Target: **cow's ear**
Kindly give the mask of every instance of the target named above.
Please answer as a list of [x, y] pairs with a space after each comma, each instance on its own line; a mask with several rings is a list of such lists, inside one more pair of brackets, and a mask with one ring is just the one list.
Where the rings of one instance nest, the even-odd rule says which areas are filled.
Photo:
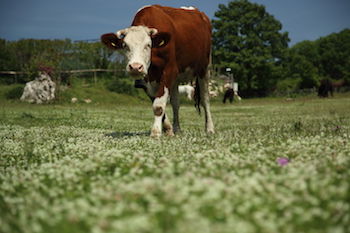
[[152, 47], [154, 48], [158, 48], [165, 47], [169, 42], [171, 38], [171, 35], [168, 33], [162, 32], [157, 33], [156, 35], [152, 36]]
[[121, 43], [122, 45], [122, 39], [118, 39], [116, 35], [117, 34], [112, 33], [108, 33], [101, 36], [101, 42], [109, 48], [112, 49], [118, 49], [122, 48]]

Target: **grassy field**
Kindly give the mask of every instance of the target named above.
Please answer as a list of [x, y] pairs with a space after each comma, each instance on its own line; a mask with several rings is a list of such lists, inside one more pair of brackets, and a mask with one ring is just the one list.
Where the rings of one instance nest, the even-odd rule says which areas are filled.
[[[213, 100], [212, 111], [216, 134], [207, 135], [204, 131], [204, 117], [197, 114], [195, 108], [189, 104], [182, 106], [180, 112], [180, 121], [183, 132], [173, 137], [150, 138], [149, 134], [153, 121], [151, 105], [147, 103], [128, 106], [93, 104], [34, 105], [4, 101], [0, 103], [0, 232], [41, 232], [60, 233], [64, 232], [173, 233], [269, 233], [324, 232], [335, 233], [350, 232], [350, 94], [337, 94], [335, 98], [321, 100], [314, 97], [305, 97], [289, 101], [282, 99], [245, 100], [224, 105]], [[166, 110], [171, 117], [170, 104]]]

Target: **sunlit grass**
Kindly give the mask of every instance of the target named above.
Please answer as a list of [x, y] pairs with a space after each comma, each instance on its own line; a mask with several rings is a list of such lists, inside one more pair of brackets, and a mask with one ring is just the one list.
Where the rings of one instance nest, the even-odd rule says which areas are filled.
[[[0, 105], [0, 232], [171, 232], [175, 233], [208, 232], [269, 232], [349, 232], [350, 212], [350, 143], [350, 97], [338, 94], [336, 98], [323, 100], [311, 97], [288, 101], [281, 99], [246, 100], [225, 105], [213, 100], [212, 112], [217, 134], [204, 134], [204, 117], [198, 115], [194, 107], [187, 103], [180, 110], [181, 134], [159, 139], [150, 139], [149, 134], [153, 121], [152, 109], [148, 103], [131, 106], [121, 105], [108, 105], [104, 106], [81, 104], [59, 105], [32, 105], [20, 103], [4, 103]], [[171, 109], [169, 105], [167, 111], [171, 118]]]

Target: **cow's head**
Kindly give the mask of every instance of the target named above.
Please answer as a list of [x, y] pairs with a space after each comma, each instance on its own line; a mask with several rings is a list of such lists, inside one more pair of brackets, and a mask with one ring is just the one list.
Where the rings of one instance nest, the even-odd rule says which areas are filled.
[[[158, 32], [158, 30], [154, 28], [149, 28], [145, 26], [134, 26], [121, 30], [120, 30], [115, 34], [105, 34], [101, 36], [101, 40], [108, 48], [113, 49], [124, 49], [126, 53], [127, 59], [127, 64], [126, 69], [129, 75], [134, 79], [139, 79], [146, 75], [147, 75], [148, 69], [151, 63], [151, 55], [152, 41], [154, 41]], [[157, 47], [162, 46], [166, 43], [164, 42], [157, 44]]]

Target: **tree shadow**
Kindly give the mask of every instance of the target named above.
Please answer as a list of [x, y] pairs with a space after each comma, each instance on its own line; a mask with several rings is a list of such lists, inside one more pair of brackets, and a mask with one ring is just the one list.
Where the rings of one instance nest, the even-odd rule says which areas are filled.
[[107, 133], [103, 135], [107, 137], [118, 138], [128, 137], [143, 136], [150, 136], [150, 132], [138, 132], [134, 133], [136, 132], [120, 131], [114, 131], [116, 132], [108, 133]]

